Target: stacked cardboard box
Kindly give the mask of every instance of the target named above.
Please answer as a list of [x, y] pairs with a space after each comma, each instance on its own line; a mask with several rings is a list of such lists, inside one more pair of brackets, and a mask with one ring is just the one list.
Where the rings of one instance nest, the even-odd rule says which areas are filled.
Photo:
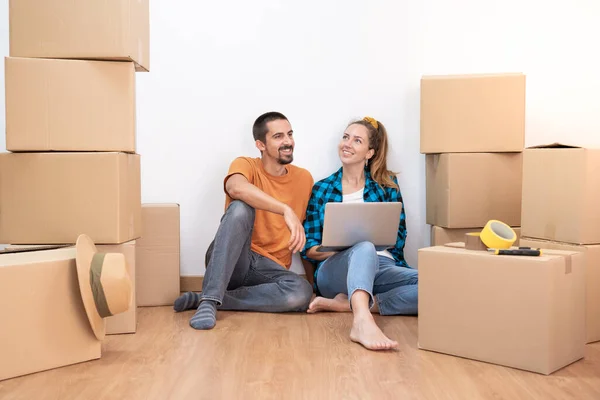
[[482, 74], [476, 75], [425, 76], [421, 79], [421, 153], [426, 154], [426, 223], [432, 226], [432, 245], [443, 244], [438, 239], [455, 237], [463, 232], [481, 230], [490, 219], [500, 220], [518, 229], [520, 225], [521, 202], [522, 154], [524, 143], [525, 119], [525, 76], [521, 74]]
[[[524, 150], [525, 78], [522, 74], [424, 77], [422, 81], [421, 116], [421, 152], [426, 153], [427, 205], [427, 223], [432, 225], [432, 247], [419, 249], [419, 348], [545, 374], [549, 374], [584, 357], [585, 343], [585, 296], [586, 274], [590, 274], [589, 258], [573, 247], [561, 246], [535, 257], [521, 257], [496, 255], [485, 250], [466, 250], [463, 242], [465, 232], [480, 230], [491, 219], [500, 220], [514, 227], [522, 245], [529, 244], [523, 237], [530, 235], [550, 239], [565, 238], [565, 212], [570, 213], [568, 223], [579, 224], [569, 232], [572, 239], [600, 243], [600, 235], [594, 235], [592, 227], [600, 221], [600, 213], [591, 205], [600, 202], [600, 191], [589, 188], [591, 166], [600, 166], [600, 156], [595, 162], [589, 153], [572, 154], [574, 166], [580, 167], [576, 171], [553, 168], [551, 158], [541, 159], [544, 150]], [[564, 189], [570, 184], [575, 186], [575, 192]], [[536, 156], [538, 169], [532, 167]], [[573, 177], [582, 176], [580, 182]]]
[[586, 343], [600, 341], [600, 173], [600, 150], [559, 144], [551, 144], [532, 147], [525, 150], [523, 166], [522, 234], [520, 245], [545, 249], [556, 249], [581, 252], [585, 254], [586, 264], [585, 310], [586, 314]]
[[484, 251], [467, 250], [446, 245], [419, 249], [419, 327], [418, 348], [548, 375], [584, 357], [585, 349], [584, 309], [585, 303], [585, 261], [582, 252], [551, 250], [539, 257], [500, 256]]
[[144, 229], [143, 235], [137, 242], [137, 250], [136, 254], [138, 267], [136, 272], [137, 298], [137, 304], [142, 307], [149, 306], [171, 306], [180, 294], [180, 209], [179, 204], [142, 204], [142, 218]]
[[11, 0], [9, 4], [9, 30], [10, 54], [5, 59], [6, 143], [7, 152], [0, 155], [0, 242], [20, 245], [73, 244], [81, 233], [89, 235], [102, 252], [119, 252], [125, 254], [133, 285], [132, 306], [128, 312], [107, 318], [107, 333], [133, 333], [136, 329], [135, 277], [135, 241], [142, 233], [140, 171], [140, 155], [136, 153], [136, 112], [135, 75], [137, 71], [149, 71], [149, 0], [129, 1], [91, 2]]

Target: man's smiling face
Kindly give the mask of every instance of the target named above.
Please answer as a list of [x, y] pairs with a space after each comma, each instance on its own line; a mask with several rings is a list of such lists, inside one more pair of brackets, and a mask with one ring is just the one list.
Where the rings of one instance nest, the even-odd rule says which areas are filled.
[[267, 123], [268, 131], [265, 138], [266, 142], [264, 151], [265, 155], [275, 160], [281, 165], [290, 164], [293, 160], [293, 153], [295, 144], [291, 124], [286, 120], [280, 119]]

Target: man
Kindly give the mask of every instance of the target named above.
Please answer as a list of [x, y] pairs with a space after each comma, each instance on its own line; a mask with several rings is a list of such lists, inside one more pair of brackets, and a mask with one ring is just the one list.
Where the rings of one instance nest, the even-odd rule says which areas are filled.
[[268, 312], [306, 311], [312, 295], [312, 288], [308, 281], [289, 270], [292, 262], [292, 254], [302, 250], [305, 244], [303, 221], [314, 180], [307, 170], [292, 165], [294, 145], [293, 131], [287, 118], [282, 113], [270, 112], [259, 116], [252, 127], [256, 146], [261, 152], [261, 158], [238, 157], [233, 161], [224, 180], [224, 187], [226, 195], [225, 211], [214, 239], [207, 253], [207, 265], [201, 294], [187, 292], [175, 301], [174, 308], [177, 312], [197, 308], [196, 312], [190, 320], [190, 325], [196, 329], [212, 329], [216, 323], [216, 310], [240, 310]]

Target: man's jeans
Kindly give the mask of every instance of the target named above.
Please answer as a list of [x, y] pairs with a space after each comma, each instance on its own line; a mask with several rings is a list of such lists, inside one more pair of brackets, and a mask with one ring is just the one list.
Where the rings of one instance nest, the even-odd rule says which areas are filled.
[[312, 288], [308, 281], [297, 274], [284, 268], [270, 259], [251, 251], [250, 247], [255, 215], [255, 210], [244, 202], [233, 200], [224, 214], [214, 240], [206, 254], [207, 264], [201, 299], [216, 300], [218, 310], [242, 310], [264, 312], [281, 312], [306, 311], [312, 295]]
[[352, 294], [359, 289], [366, 291], [370, 296], [370, 308], [376, 300], [381, 315], [418, 315], [418, 272], [414, 269], [396, 266], [394, 260], [387, 257], [378, 255], [372, 243], [368, 242], [361, 242], [351, 248], [336, 254], [323, 262], [319, 268], [316, 279], [318, 289], [323, 297], [332, 298], [339, 293], [344, 293], [351, 299]]

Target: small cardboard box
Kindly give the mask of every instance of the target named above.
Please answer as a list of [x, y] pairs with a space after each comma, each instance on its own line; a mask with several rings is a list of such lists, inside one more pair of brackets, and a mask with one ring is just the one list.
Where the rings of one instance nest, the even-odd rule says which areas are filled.
[[9, 0], [9, 52], [11, 57], [51, 58], [62, 59], [90, 59], [128, 61], [135, 61], [137, 71], [149, 71], [149, 0], [74, 1], [58, 0]]
[[144, 229], [142, 237], [137, 240], [137, 267], [136, 271], [137, 289], [137, 306], [157, 306], [172, 305], [180, 294], [180, 208], [178, 204], [142, 204], [142, 217]]
[[565, 243], [554, 242], [529, 238], [520, 238], [520, 245], [535, 248], [541, 248], [543, 252], [547, 249], [553, 249], [583, 252], [586, 259], [585, 263], [586, 297], [586, 342], [589, 343], [600, 341], [600, 245], [576, 245]]
[[60, 249], [8, 254], [0, 254], [0, 320], [3, 321], [0, 331], [0, 380], [6, 379], [100, 358], [101, 354], [101, 342], [96, 339], [84, 308], [79, 287], [75, 259], [76, 251], [74, 247]]
[[136, 154], [109, 152], [91, 153], [0, 153], [0, 243], [25, 244], [74, 244], [80, 234], [85, 233], [97, 244], [119, 244], [139, 238], [142, 232], [141, 209], [140, 156]]
[[524, 149], [525, 127], [525, 109], [526, 77], [520, 73], [509, 73], [507, 74], [490, 74], [423, 76], [421, 80], [420, 133], [420, 152], [425, 154], [432, 153], [488, 152], [520, 152]]
[[525, 256], [497, 256], [484, 251], [470, 251], [463, 248], [454, 248], [449, 245], [425, 248], [418, 250], [419, 280], [419, 327], [418, 348], [544, 374], [549, 374], [584, 357], [585, 343], [585, 259], [583, 253], [553, 250], [539, 257]]
[[600, 175], [597, 171], [600, 167], [600, 149], [591, 149], [555, 143], [553, 144], [530, 147], [523, 152], [522, 229], [522, 236], [576, 244], [600, 244]]
[[511, 226], [520, 226], [521, 218], [522, 176], [522, 153], [449, 153], [449, 154], [426, 155], [426, 224], [449, 228], [465, 228], [482, 227], [491, 219], [499, 220]]
[[136, 130], [135, 75], [134, 64], [130, 62], [114, 62], [21, 58], [5, 58], [6, 112], [6, 149], [10, 151], [115, 151], [136, 152]]
[[[465, 242], [465, 235], [470, 232], [480, 232], [484, 227], [472, 228], [445, 228], [437, 226], [432, 226], [431, 233], [431, 246], [439, 246], [444, 245], [450, 243], [461, 242]], [[520, 227], [511, 227], [515, 232], [518, 240], [514, 243], [518, 243], [520, 235]]]

